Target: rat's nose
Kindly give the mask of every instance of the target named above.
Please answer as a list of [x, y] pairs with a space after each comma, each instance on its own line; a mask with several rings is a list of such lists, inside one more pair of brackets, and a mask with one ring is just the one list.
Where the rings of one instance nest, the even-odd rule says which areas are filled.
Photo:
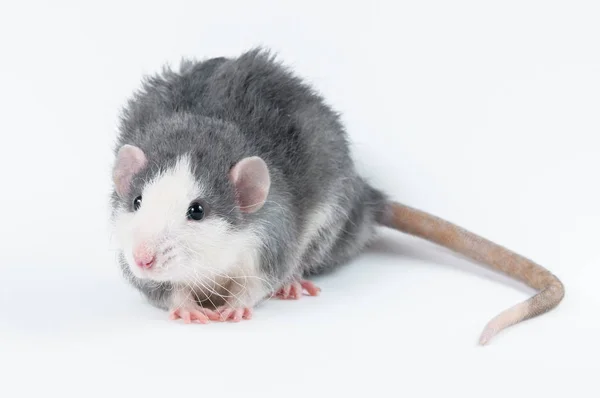
[[153, 250], [146, 244], [141, 244], [134, 249], [133, 256], [135, 261], [138, 266], [145, 269], [151, 268], [155, 261], [155, 254]]

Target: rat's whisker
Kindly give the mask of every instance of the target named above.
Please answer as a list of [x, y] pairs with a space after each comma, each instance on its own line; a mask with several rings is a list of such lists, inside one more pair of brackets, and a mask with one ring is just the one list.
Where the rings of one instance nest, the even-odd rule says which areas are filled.
[[[211, 289], [202, 282], [202, 277], [198, 275], [199, 271], [190, 266], [186, 266], [186, 269], [192, 272], [199, 283], [212, 293], [223, 298], [229, 298], [234, 297], [237, 301], [241, 302], [241, 299], [224, 286], [217, 282], [216, 280], [212, 279], [210, 281], [224, 290], [231, 295], [227, 296], [219, 293]], [[245, 286], [242, 287], [245, 289]]]
[[[213, 293], [218, 296], [218, 294], [211, 289], [210, 288], [210, 287], [203, 283], [201, 279], [196, 276], [194, 281], [194, 277], [192, 274], [192, 283], [204, 293], [207, 289], [212, 296]], [[216, 307], [215, 303], [211, 300], [211, 296], [205, 294], [206, 297], [210, 302], [215, 309]], [[204, 308], [201, 301], [199, 300], [198, 299], [200, 307]]]

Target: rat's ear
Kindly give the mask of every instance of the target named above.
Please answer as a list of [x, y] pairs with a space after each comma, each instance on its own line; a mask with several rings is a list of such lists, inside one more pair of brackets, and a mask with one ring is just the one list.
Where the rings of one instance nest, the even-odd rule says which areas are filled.
[[255, 156], [242, 159], [230, 170], [229, 177], [235, 188], [237, 201], [242, 212], [248, 213], [252, 213], [260, 209], [264, 204], [268, 195], [270, 187], [270, 177], [268, 168], [265, 162], [260, 157]]
[[133, 176], [143, 169], [147, 163], [147, 159], [143, 151], [136, 146], [125, 144], [119, 150], [117, 154], [115, 164], [113, 168], [113, 180], [117, 194], [123, 198], [128, 193]]

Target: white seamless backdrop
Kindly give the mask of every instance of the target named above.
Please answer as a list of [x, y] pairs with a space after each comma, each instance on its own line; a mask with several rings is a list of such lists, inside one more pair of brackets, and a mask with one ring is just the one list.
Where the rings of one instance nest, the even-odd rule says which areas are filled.
[[[0, 397], [53, 396], [319, 396], [363, 395], [380, 396], [600, 396], [597, 384], [600, 320], [598, 233], [600, 203], [598, 145], [600, 126], [600, 7], [597, 1], [489, 1], [343, 2], [208, 1], [2, 2], [0, 6], [1, 219], [0, 282]], [[452, 221], [531, 258], [555, 272], [566, 285], [566, 298], [555, 311], [502, 332], [484, 349], [475, 344], [488, 319], [534, 292], [425, 242], [386, 230], [370, 251], [332, 275], [316, 279], [323, 295], [292, 302], [270, 301], [257, 310], [253, 320], [237, 324], [185, 325], [167, 320], [166, 314], [151, 307], [120, 278], [107, 220], [112, 148], [119, 110], [145, 73], [157, 72], [166, 61], [175, 66], [181, 57], [232, 56], [258, 44], [272, 49], [301, 76], [313, 84], [342, 115], [352, 140], [356, 163], [365, 176], [399, 200]]]

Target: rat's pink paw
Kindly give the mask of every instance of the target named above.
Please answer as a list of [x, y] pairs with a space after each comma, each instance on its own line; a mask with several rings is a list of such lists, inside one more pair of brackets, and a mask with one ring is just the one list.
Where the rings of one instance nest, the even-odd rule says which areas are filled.
[[186, 324], [194, 323], [198, 323], [205, 324], [211, 321], [216, 321], [220, 320], [219, 314], [212, 310], [199, 307], [187, 306], [177, 308], [170, 310], [170, 319], [173, 320], [182, 319]]
[[252, 318], [253, 310], [252, 308], [248, 307], [235, 308], [228, 306], [222, 306], [217, 308], [216, 312], [219, 316], [219, 320], [223, 321], [227, 321], [229, 320], [234, 322], [238, 322], [243, 319], [248, 320]]
[[274, 296], [283, 299], [297, 299], [301, 298], [303, 294], [303, 290], [306, 290], [310, 296], [316, 296], [320, 293], [321, 289], [312, 282], [307, 280], [299, 280], [286, 285], [274, 294]]

